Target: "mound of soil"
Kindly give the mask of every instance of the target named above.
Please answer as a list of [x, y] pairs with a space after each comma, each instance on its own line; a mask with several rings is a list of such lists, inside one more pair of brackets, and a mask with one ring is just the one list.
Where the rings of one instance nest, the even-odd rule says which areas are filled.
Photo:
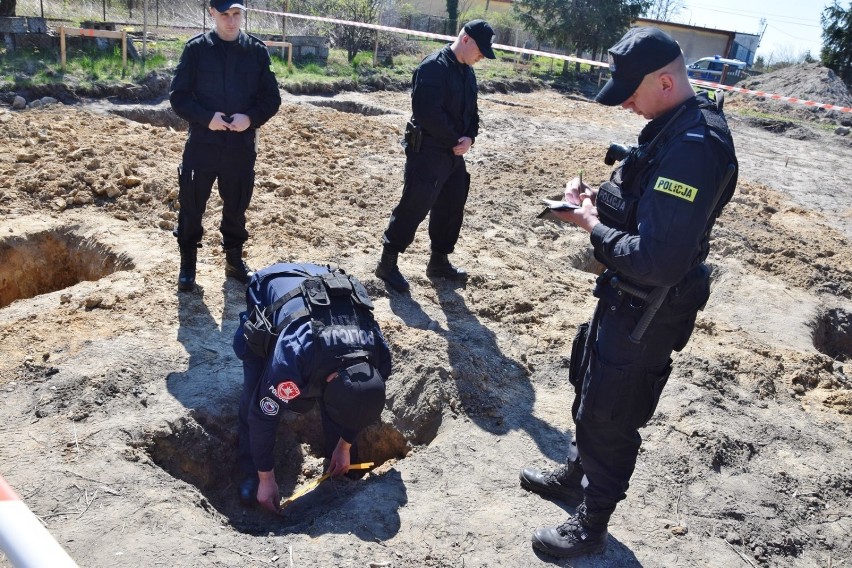
[[841, 106], [852, 107], [852, 95], [841, 79], [830, 69], [819, 63], [804, 63], [794, 65], [742, 81], [736, 86], [760, 91]]
[[[845, 84], [832, 70], [817, 63], [803, 63], [783, 68], [772, 72], [759, 75], [740, 82], [738, 87], [779, 95], [798, 98], [804, 101], [811, 101], [839, 106], [852, 107], [852, 95]], [[852, 114], [837, 111], [766, 99], [760, 99], [753, 96], [736, 93], [727, 94], [732, 105], [742, 108], [751, 108], [763, 113], [780, 114], [801, 121], [820, 121], [848, 127], [852, 125]]]

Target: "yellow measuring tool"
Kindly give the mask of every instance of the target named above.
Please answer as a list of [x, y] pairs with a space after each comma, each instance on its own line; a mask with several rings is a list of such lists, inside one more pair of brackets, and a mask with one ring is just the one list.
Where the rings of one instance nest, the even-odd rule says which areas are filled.
[[[330, 477], [329, 473], [325, 473], [302, 488], [289, 497], [281, 501], [280, 508], [282, 509], [300, 497], [316, 488], [320, 484]], [[374, 462], [366, 462], [362, 463], [349, 465], [349, 470], [361, 470], [368, 469], [374, 465]]]

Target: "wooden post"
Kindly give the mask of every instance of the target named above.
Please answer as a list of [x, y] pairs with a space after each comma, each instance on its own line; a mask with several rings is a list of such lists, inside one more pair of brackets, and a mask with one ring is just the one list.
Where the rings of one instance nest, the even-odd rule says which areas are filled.
[[66, 45], [65, 30], [64, 26], [60, 26], [60, 40], [61, 62], [61, 66], [63, 73], [66, 69]]
[[60, 37], [60, 42], [61, 64], [63, 72], [66, 70], [67, 57], [66, 36], [87, 37], [102, 37], [121, 40], [122, 44], [122, 58], [124, 66], [126, 67], [127, 34], [125, 30], [120, 31], [102, 30], [75, 28], [66, 28], [61, 25], [59, 29]]
[[143, 0], [143, 43], [142, 58], [143, 70], [146, 62], [147, 50], [147, 0]]
[[121, 33], [122, 55], [122, 59], [123, 69], [127, 69], [127, 35], [126, 30], [122, 29]]
[[[282, 40], [286, 42], [287, 15], [283, 17], [282, 32]], [[284, 12], [287, 13], [289, 12], [289, 0], [284, 0]]]
[[[514, 47], [518, 47], [519, 41], [518, 33], [518, 29], [514, 28], [512, 31], [514, 32]], [[515, 62], [516, 64], [520, 63], [521, 59], [521, 54], [520, 52], [516, 52], [516, 57]]]
[[724, 64], [722, 70], [720, 80], [719, 82], [722, 84], [726, 84], [726, 81], [729, 69], [729, 65], [728, 64]]
[[286, 48], [288, 51], [288, 66], [292, 64], [292, 43], [286, 42], [268, 40], [270, 41], [263, 41], [267, 47], [280, 47], [282, 50], [282, 58], [283, 56], [283, 50]]
[[[377, 59], [379, 40], [379, 31], [377, 30], [376, 29], [375, 34], [373, 63], [373, 67], [377, 67]], [[380, 22], [380, 16], [379, 18], [379, 24]]]

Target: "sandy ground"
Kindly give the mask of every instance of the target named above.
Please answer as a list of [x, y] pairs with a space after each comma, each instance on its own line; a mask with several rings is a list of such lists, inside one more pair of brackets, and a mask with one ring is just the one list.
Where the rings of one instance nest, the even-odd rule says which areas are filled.
[[[466, 287], [453, 287], [424, 277], [429, 242], [424, 225], [400, 265], [413, 284], [410, 297], [391, 293], [373, 275], [382, 232], [401, 188], [403, 157], [398, 141], [409, 109], [407, 93], [348, 94], [329, 99], [287, 96], [278, 115], [263, 130], [255, 196], [249, 214], [251, 265], [296, 261], [339, 264], [366, 282], [396, 363], [382, 424], [365, 433], [363, 444], [379, 466], [362, 480], [328, 481], [287, 509], [282, 519], [237, 504], [233, 460], [241, 367], [229, 347], [244, 294], [238, 283], [225, 280], [217, 230], [221, 201], [210, 199], [196, 293], [175, 293], [178, 257], [171, 229], [176, 214], [176, 175], [185, 133], [105, 114], [102, 108], [58, 106], [0, 114], [0, 472], [80, 566], [283, 566], [506, 567], [555, 565], [585, 567], [852, 566], [852, 365], [852, 272], [851, 145], [830, 131], [811, 128], [803, 139], [751, 126], [732, 103], [730, 120], [741, 159], [740, 187], [713, 232], [713, 294], [688, 347], [681, 353], [656, 415], [647, 428], [632, 488], [612, 519], [608, 551], [569, 563], [540, 555], [529, 544], [535, 527], [561, 523], [571, 509], [519, 489], [516, 473], [527, 464], [548, 465], [562, 459], [571, 433], [567, 365], [574, 328], [592, 314], [594, 266], [585, 232], [535, 219], [541, 197], [553, 195], [581, 168], [588, 182], [602, 182], [609, 173], [601, 158], [610, 142], [632, 142], [643, 123], [641, 118], [570, 95], [543, 92], [482, 95], [483, 130], [468, 160], [473, 182], [461, 239], [453, 259], [473, 274]], [[279, 480], [285, 496], [321, 473], [314, 414], [282, 425], [278, 445]]]

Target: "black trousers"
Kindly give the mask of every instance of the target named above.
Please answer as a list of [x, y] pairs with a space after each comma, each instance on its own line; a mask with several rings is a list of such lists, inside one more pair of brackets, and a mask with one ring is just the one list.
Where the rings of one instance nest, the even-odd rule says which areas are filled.
[[225, 249], [241, 247], [248, 238], [245, 213], [252, 197], [254, 184], [256, 155], [254, 146], [226, 146], [199, 143], [188, 140], [185, 146], [182, 163], [179, 169], [179, 197], [180, 207], [175, 235], [181, 248], [194, 248], [200, 243], [203, 235], [202, 219], [214, 182], [218, 181], [218, 192], [223, 201], [222, 217], [220, 228]]
[[393, 211], [383, 238], [384, 247], [393, 252], [402, 253], [413, 242], [418, 225], [430, 214], [429, 231], [432, 251], [443, 254], [452, 253], [459, 236], [470, 183], [463, 156], [454, 156], [451, 150], [423, 145], [417, 154], [407, 148], [403, 190], [400, 201]]
[[695, 271], [671, 291], [639, 343], [630, 342], [629, 336], [644, 312], [644, 306], [640, 300], [613, 288], [606, 276], [600, 277], [594, 294], [599, 300], [592, 321], [579, 327], [572, 349], [569, 379], [576, 392], [571, 412], [575, 422], [577, 446], [588, 484], [585, 490], [585, 503], [591, 513], [610, 514], [625, 496], [636, 462], [641, 442], [639, 431], [652, 417], [671, 372], [671, 353], [683, 349], [692, 333], [697, 313], [709, 298], [709, 273], [705, 269]]

